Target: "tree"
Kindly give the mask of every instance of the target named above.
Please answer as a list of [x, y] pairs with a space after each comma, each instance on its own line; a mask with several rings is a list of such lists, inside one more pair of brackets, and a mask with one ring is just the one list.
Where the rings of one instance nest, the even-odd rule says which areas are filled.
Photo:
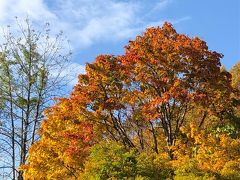
[[156, 128], [162, 128], [169, 148], [169, 154], [172, 159], [171, 145], [173, 146], [180, 133], [180, 128], [186, 121], [186, 114], [195, 106], [201, 106], [206, 108], [199, 126], [203, 123], [208, 113], [220, 114], [224, 111], [223, 107], [219, 106], [219, 100], [227, 100], [232, 91], [229, 72], [221, 72], [220, 65], [220, 60], [223, 55], [209, 49], [205, 42], [197, 37], [191, 38], [182, 34], [178, 34], [171, 24], [165, 23], [162, 28], [150, 28], [141, 36], [139, 36], [126, 47], [126, 55], [122, 56], [122, 61], [127, 67], [126, 69], [131, 71], [126, 73], [130, 74], [128, 80], [132, 85], [132, 90], [137, 97], [138, 107], [142, 114], [143, 119], [154, 125], [152, 130], [155, 147], [155, 151], [158, 152], [158, 146], [156, 138]]
[[222, 130], [218, 128], [214, 127], [214, 125], [209, 125], [207, 129], [200, 129], [197, 125], [192, 123], [187, 127], [182, 128], [181, 131], [185, 134], [188, 139], [188, 145], [183, 139], [179, 139], [175, 147], [176, 149], [174, 153], [177, 158], [171, 162], [175, 170], [176, 179], [188, 179], [192, 178], [196, 179], [200, 178], [201, 179], [205, 177], [207, 179], [239, 179], [240, 161], [240, 155], [239, 151], [240, 139], [235, 137], [231, 137], [232, 134], [231, 131]]
[[169, 177], [171, 170], [168, 163], [169, 159], [167, 153], [162, 153], [160, 154], [143, 152], [141, 153], [137, 152], [136, 149], [131, 148], [127, 148], [121, 144], [113, 141], [106, 140], [96, 144], [91, 148], [90, 155], [88, 156], [84, 165], [84, 170], [82, 174], [80, 174], [79, 179], [139, 179], [166, 179]]
[[229, 98], [232, 92], [231, 81], [231, 77], [229, 73], [221, 70], [220, 58], [223, 56], [215, 51], [209, 51], [205, 42], [196, 37], [190, 38], [182, 34], [178, 34], [171, 24], [165, 23], [162, 28], [149, 28], [142, 36], [138, 36], [135, 41], [131, 41], [127, 47], [125, 55], [121, 56], [98, 56], [95, 62], [86, 66], [86, 75], [80, 76], [79, 83], [76, 87], [75, 95], [84, 93], [86, 103], [85, 110], [93, 117], [87, 119], [97, 122], [103, 134], [116, 141], [120, 141], [125, 145], [143, 150], [152, 146], [153, 150], [158, 153], [159, 149], [158, 145], [159, 135], [165, 136], [169, 152], [169, 156], [173, 158], [171, 146], [174, 146], [176, 140], [180, 134], [179, 130], [182, 125], [187, 122], [187, 114], [191, 112], [195, 106], [204, 107], [201, 120], [198, 126], [202, 126], [208, 114], [214, 114], [221, 116], [225, 113]]
[[117, 179], [133, 179], [136, 177], [137, 173], [137, 164], [136, 155], [133, 150], [128, 151], [124, 146], [115, 142], [103, 142], [99, 143], [92, 147], [91, 152], [91, 153], [86, 161], [84, 174], [83, 172], [82, 177], [82, 179]]
[[31, 146], [28, 159], [28, 164], [21, 166], [20, 170], [21, 169], [25, 171], [24, 175], [24, 179], [76, 179], [80, 173], [83, 169], [83, 165], [86, 158], [89, 154], [90, 147], [95, 143], [92, 125], [83, 121], [78, 117], [79, 115], [75, 109], [75, 105], [70, 99], [62, 98], [52, 107], [46, 110], [45, 114], [46, 118], [41, 124], [40, 133], [41, 139], [37, 142]]
[[232, 83], [233, 87], [234, 87], [239, 90], [240, 90], [240, 62], [236, 63], [231, 69], [230, 72], [232, 75]]
[[[181, 169], [181, 161], [185, 162], [196, 161], [194, 151], [207, 163], [208, 159], [201, 157], [212, 147], [218, 157], [230, 151], [237, 155], [236, 146], [239, 142], [233, 138], [232, 127], [227, 123], [226, 118], [233, 111], [233, 103], [234, 89], [231, 85], [231, 75], [221, 67], [222, 54], [209, 50], [205, 42], [197, 37], [191, 38], [182, 34], [178, 34], [171, 24], [165, 22], [163, 27], [150, 28], [141, 36], [137, 36], [136, 40], [130, 42], [124, 55], [119, 56], [107, 55], [99, 55], [94, 62], [86, 65], [86, 74], [80, 75], [78, 83], [74, 88], [69, 99], [62, 100], [50, 109], [46, 119], [42, 125], [43, 132], [39, 142], [32, 146], [34, 150], [30, 152], [28, 165], [24, 167], [25, 177], [36, 177], [30, 172], [43, 172], [42, 178], [50, 178], [48, 174], [54, 174], [54, 178], [62, 176], [66, 178], [82, 177], [99, 178], [122, 178], [127, 177], [132, 178], [138, 175], [142, 178], [155, 178], [156, 174], [166, 179], [174, 177], [174, 170], [180, 177], [185, 175], [185, 171], [191, 170], [200, 172], [199, 178], [209, 170], [196, 168], [194, 163], [188, 167]], [[76, 137], [81, 143], [75, 145], [77, 155], [84, 154], [86, 158], [80, 158], [76, 164], [69, 164], [63, 160], [62, 155], [71, 144], [72, 139], [59, 136], [67, 129], [69, 134], [74, 133], [69, 137]], [[227, 134], [226, 138], [234, 144], [227, 150], [219, 143], [220, 151], [205, 142], [204, 137], [211, 137], [213, 142], [218, 142], [220, 136], [223, 137]], [[49, 157], [49, 147], [53, 149], [50, 154], [54, 154], [57, 160], [61, 158], [61, 164], [50, 159], [47, 166], [53, 169], [44, 168], [44, 162], [38, 163], [38, 158], [47, 153]], [[235, 161], [224, 169], [234, 177], [238, 177], [234, 173], [229, 171], [229, 167], [239, 168], [235, 164], [239, 161]], [[60, 168], [63, 163], [72, 169], [73, 174], [66, 173], [65, 169]], [[227, 154], [222, 163], [233, 159]], [[76, 162], [75, 156], [66, 156], [72, 162]], [[212, 172], [222, 176], [219, 168]], [[73, 122], [82, 124], [82, 129], [75, 126]], [[116, 173], [116, 169], [120, 169], [124, 174]], [[127, 156], [136, 160], [129, 162]], [[222, 132], [212, 136], [215, 131]], [[145, 169], [149, 169], [149, 173], [139, 168]], [[193, 174], [192, 177], [198, 177], [198, 174]], [[178, 162], [177, 168], [173, 162]], [[87, 144], [86, 137], [90, 137]], [[115, 157], [116, 161], [109, 161]], [[90, 129], [87, 133], [84, 129]], [[218, 160], [213, 157], [215, 163]], [[151, 164], [147, 166], [144, 162]], [[197, 148], [202, 151], [197, 152]], [[35, 149], [39, 153], [34, 153]], [[187, 154], [186, 158], [183, 153]], [[57, 138], [49, 138], [52, 136]]]
[[10, 27], [4, 33], [4, 43], [1, 44], [0, 61], [0, 88], [1, 110], [0, 142], [1, 156], [6, 158], [0, 161], [1, 168], [10, 169], [12, 170], [5, 170], [12, 175], [12, 179], [16, 179], [18, 175], [18, 179], [22, 179], [22, 172], [17, 170], [18, 166], [26, 163], [29, 148], [38, 138], [37, 131], [42, 118], [44, 109], [51, 104], [53, 96], [61, 95], [62, 86], [65, 85], [66, 80], [61, 74], [62, 69], [68, 64], [70, 53], [63, 47], [65, 40], [62, 36], [61, 32], [54, 37], [50, 35], [49, 24], [46, 24], [43, 31], [36, 31], [29, 20], [27, 20], [23, 23], [21, 23], [17, 20], [18, 31], [12, 31]]

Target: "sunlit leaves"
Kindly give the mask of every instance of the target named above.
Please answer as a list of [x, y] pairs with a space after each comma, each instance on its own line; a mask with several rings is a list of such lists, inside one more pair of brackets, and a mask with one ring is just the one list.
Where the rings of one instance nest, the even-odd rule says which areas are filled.
[[85, 159], [89, 153], [89, 149], [94, 143], [93, 138], [92, 125], [81, 120], [74, 112], [73, 105], [70, 99], [60, 99], [56, 105], [45, 112], [46, 119], [42, 123], [40, 131], [41, 139], [31, 147], [28, 159], [29, 163], [28, 165], [21, 167], [25, 172], [25, 179], [39, 178], [46, 179], [51, 179], [64, 178], [66, 179], [74, 177], [80, 172], [83, 167], [83, 163]]
[[32, 146], [29, 158], [29, 164], [25, 169], [26, 177], [35, 177], [38, 171], [42, 173], [42, 177], [55, 178], [61, 177], [68, 178], [93, 179], [122, 178], [173, 178], [174, 174], [178, 178], [200, 178], [239, 177], [231, 169], [238, 169], [239, 153], [238, 147], [239, 143], [237, 128], [228, 121], [230, 115], [234, 113], [233, 101], [231, 97], [235, 97], [235, 91], [231, 84], [231, 75], [221, 68], [220, 59], [222, 55], [214, 51], [209, 50], [206, 42], [197, 37], [191, 38], [182, 34], [178, 34], [171, 24], [165, 23], [162, 27], [150, 28], [141, 36], [137, 36], [135, 40], [128, 43], [125, 54], [121, 56], [105, 55], [97, 56], [95, 62], [86, 65], [86, 74], [79, 76], [79, 80], [68, 99], [61, 99], [51, 108], [46, 111], [46, 117], [41, 127], [41, 138], [39, 142]]

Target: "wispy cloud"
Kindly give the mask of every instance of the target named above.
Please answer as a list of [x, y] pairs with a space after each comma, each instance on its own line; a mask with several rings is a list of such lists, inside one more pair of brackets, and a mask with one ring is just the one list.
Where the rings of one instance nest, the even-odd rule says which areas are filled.
[[69, 79], [67, 79], [70, 85], [73, 86], [76, 84], [77, 84], [78, 80], [78, 78], [77, 78], [79, 74], [84, 74], [86, 73], [85, 69], [85, 65], [81, 65], [77, 63], [73, 63], [71, 64], [62, 71], [61, 75], [68, 78]]
[[151, 7], [147, 9], [142, 1], [135, 1], [95, 0], [0, 0], [0, 23], [3, 25], [12, 24], [15, 15], [22, 19], [27, 16], [37, 24], [43, 24], [43, 21], [49, 21], [55, 31], [63, 30], [66, 35], [71, 41], [73, 48], [77, 48], [80, 49], [88, 47], [95, 43], [103, 41], [114, 41], [126, 38], [130, 38], [139, 33], [141, 28], [147, 27], [150, 25], [160, 24], [158, 22], [146, 20], [144, 14], [160, 11], [166, 8], [173, 0], [162, 0], [152, 3]]
[[85, 65], [81, 65], [77, 63], [72, 63], [61, 69], [55, 69], [50, 73], [50, 77], [53, 78], [53, 79], [57, 77], [61, 79], [61, 78], [65, 78], [64, 79], [68, 85], [73, 86], [78, 83], [78, 75], [80, 74], [84, 74], [86, 73], [85, 69]]
[[107, 0], [102, 1], [100, 0], [95, 1], [91, 0], [85, 1], [87, 0], [53, 0], [49, 1], [37, 0], [0, 0], [0, 22], [2, 25], [13, 24], [14, 18], [16, 16], [20, 18], [28, 17], [36, 23], [34, 24], [43, 24], [43, 21], [49, 21], [55, 31], [63, 30], [72, 43], [74, 48], [84, 48], [90, 46], [95, 42], [106, 40], [116, 40], [120, 38], [128, 38], [133, 34], [131, 29], [137, 17], [138, 4], [130, 2], [126, 2]]
[[160, 11], [166, 8], [172, 1], [173, 0], [159, 0], [161, 1], [157, 2], [155, 6], [152, 10], [153, 11]]
[[1, 0], [0, 3], [0, 21], [2, 24], [11, 23], [14, 19], [15, 16], [21, 17], [25, 17], [27, 16], [31, 17], [32, 20], [36, 20], [38, 21], [42, 20], [43, 21], [49, 19], [56, 19], [56, 18], [55, 14], [52, 13], [45, 4], [43, 0], [33, 0], [35, 1], [29, 0]]
[[[53, 33], [58, 33], [61, 29], [70, 41], [73, 50], [87, 48], [96, 43], [103, 42], [111, 42], [126, 39], [134, 38], [134, 36], [142, 32], [146, 28], [152, 26], [160, 26], [166, 20], [176, 24], [190, 19], [189, 15], [183, 18], [169, 19], [160, 18], [156, 22], [156, 18], [151, 18], [171, 5], [174, 0], [167, 0], [153, 1], [150, 3], [146, 3], [149, 1], [137, 1], [131, 0], [127, 1], [121, 0], [62, 0], [0, 0], [0, 24], [3, 26], [16, 24], [14, 17], [16, 16], [22, 19], [29, 17], [33, 22], [35, 26], [42, 26], [45, 22], [49, 22], [51, 25]], [[84, 66], [77, 64], [73, 65], [79, 68], [82, 73], [83, 72]]]
[[185, 21], [189, 20], [192, 18], [189, 16], [184, 16], [186, 17], [182, 17], [177, 19], [166, 19], [158, 21], [154, 21], [147, 24], [146, 24], [145, 28], [158, 26], [162, 26], [165, 21], [170, 22], [174, 25], [177, 24], [178, 24]]

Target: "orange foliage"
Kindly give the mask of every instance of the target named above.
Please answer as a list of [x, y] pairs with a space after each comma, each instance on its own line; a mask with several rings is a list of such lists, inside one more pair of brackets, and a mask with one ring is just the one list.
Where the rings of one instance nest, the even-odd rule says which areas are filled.
[[24, 179], [53, 179], [62, 178], [66, 179], [77, 176], [83, 167], [83, 163], [85, 159], [89, 153], [89, 148], [94, 144], [93, 133], [93, 129], [91, 124], [84, 121], [78, 118], [78, 115], [74, 113], [75, 108], [73, 108], [73, 104], [70, 99], [60, 99], [52, 108], [48, 109], [45, 113], [45, 119], [41, 125], [40, 133], [41, 139], [30, 148], [28, 160], [29, 164], [20, 168], [24, 170]]
[[[231, 83], [231, 75], [227, 72], [221, 70], [220, 59], [222, 55], [214, 51], [209, 50], [205, 42], [197, 37], [191, 38], [182, 34], [178, 34], [171, 24], [165, 22], [163, 27], [150, 28], [141, 36], [137, 36], [135, 40], [130, 42], [126, 48], [126, 52], [123, 56], [103, 55], [98, 56], [95, 62], [86, 65], [86, 74], [80, 75], [78, 83], [71, 94], [69, 99], [60, 99], [53, 107], [46, 111], [46, 117], [42, 124], [40, 134], [41, 140], [32, 146], [28, 157], [29, 164], [23, 168], [25, 172], [25, 178], [36, 177], [44, 179], [56, 179], [60, 177], [65, 179], [77, 177], [84, 169], [84, 162], [92, 146], [96, 143], [104, 140], [117, 141], [125, 147], [134, 149], [139, 152], [145, 151], [159, 153], [168, 154], [169, 160], [173, 160], [173, 167], [192, 161], [199, 162], [193, 165], [203, 171], [224, 175], [230, 167], [235, 166], [239, 159], [239, 154], [236, 149], [239, 139], [235, 140], [223, 135], [218, 138], [200, 131], [208, 117], [214, 117], [221, 120], [232, 110], [232, 101], [231, 97], [233, 90]], [[190, 141], [186, 143], [181, 141], [183, 133], [182, 127], [188, 127], [191, 121], [193, 124], [185, 134]], [[197, 110], [201, 113], [196, 119], [191, 118], [191, 113]], [[229, 150], [225, 143], [226, 139], [232, 143]], [[230, 150], [238, 160], [233, 159], [228, 153]], [[224, 156], [221, 161], [217, 159]]]

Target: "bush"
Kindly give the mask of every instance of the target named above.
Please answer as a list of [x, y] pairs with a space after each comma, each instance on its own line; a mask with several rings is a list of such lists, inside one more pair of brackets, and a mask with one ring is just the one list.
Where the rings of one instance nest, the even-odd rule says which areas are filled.
[[136, 175], [137, 170], [136, 169], [136, 164], [137, 164], [135, 152], [133, 150], [129, 151], [122, 146], [115, 142], [102, 142], [98, 144], [97, 144], [92, 148], [91, 153], [87, 160], [86, 161], [85, 166], [85, 170], [82, 176], [84, 180], [85, 179], [133, 179]]
[[169, 162], [168, 155], [164, 153], [160, 154], [149, 152], [150, 153], [144, 152], [140, 153], [136, 151], [127, 149], [123, 145], [113, 142], [105, 141], [107, 142], [102, 142], [93, 146], [90, 156], [87, 159], [85, 165], [85, 169], [82, 174], [80, 179], [91, 179], [95, 180], [99, 179], [125, 179], [152, 180], [166, 179], [172, 175], [172, 171], [168, 163]]

